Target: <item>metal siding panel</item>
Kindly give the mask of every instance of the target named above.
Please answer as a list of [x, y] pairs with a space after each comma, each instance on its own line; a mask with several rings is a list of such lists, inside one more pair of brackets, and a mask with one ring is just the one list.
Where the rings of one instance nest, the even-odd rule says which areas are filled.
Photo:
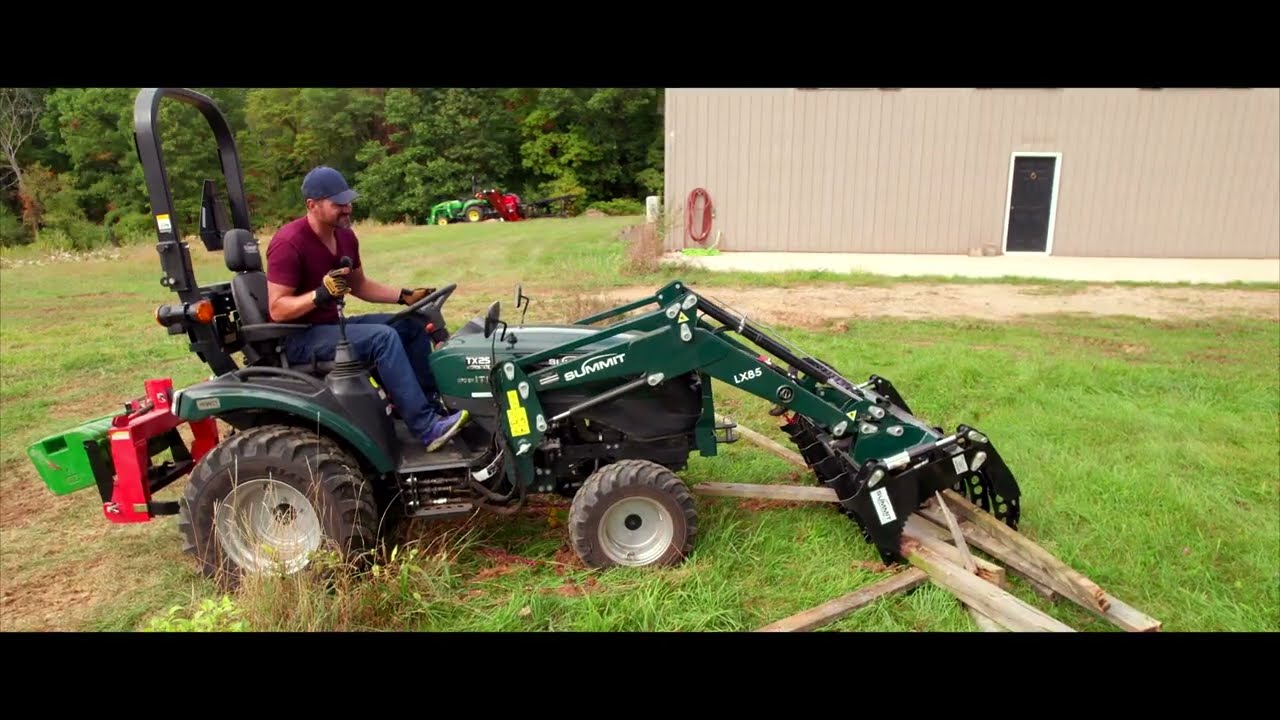
[[830, 206], [832, 214], [832, 252], [843, 252], [849, 245], [852, 234], [848, 221], [848, 207], [855, 190], [853, 186], [858, 180], [855, 161], [856, 149], [856, 135], [851, 139], [850, 134], [857, 131], [849, 117], [851, 97], [846, 93], [838, 93], [831, 98], [832, 130], [833, 145], [830, 151], [833, 181], [830, 190]]
[[[1234, 135], [1235, 147], [1228, 160], [1230, 168], [1225, 185], [1229, 189], [1219, 210], [1225, 219], [1224, 230], [1218, 237], [1217, 244], [1228, 244], [1231, 237], [1242, 238], [1254, 235], [1261, 227], [1259, 210], [1263, 199], [1257, 196], [1259, 190], [1265, 183], [1265, 177], [1259, 153], [1266, 140], [1257, 132], [1261, 125], [1254, 120], [1255, 104], [1247, 97], [1237, 95], [1233, 110], [1239, 125]], [[1253, 244], [1241, 240], [1241, 245]]]
[[1254, 257], [1280, 257], [1280, 89], [1268, 95], [1260, 95], [1257, 100], [1262, 136], [1270, 141], [1259, 154], [1260, 161], [1267, 162], [1266, 171], [1271, 181], [1261, 184], [1262, 200], [1268, 212], [1258, 214], [1264, 218], [1261, 224], [1262, 230], [1258, 235], [1255, 250], [1246, 249], [1247, 245], [1242, 243], [1240, 247]]
[[915, 217], [917, 243], [922, 253], [936, 253], [938, 240], [934, 225], [937, 214], [938, 171], [940, 147], [936, 141], [938, 130], [938, 108], [941, 100], [936, 94], [916, 100], [917, 112], [923, 112], [920, 133], [921, 161], [920, 171], [916, 176], [915, 188], [920, 196]]
[[905, 252], [901, 239], [901, 225], [903, 218], [900, 200], [903, 196], [902, 182], [904, 178], [901, 168], [909, 155], [909, 148], [902, 142], [904, 121], [900, 100], [901, 96], [897, 94], [887, 94], [885, 98], [888, 109], [888, 146], [889, 152], [885, 177], [885, 200], [880, 206], [884, 211], [882, 245], [876, 250], [891, 252]]
[[763, 227], [765, 219], [773, 210], [763, 205], [761, 187], [768, 182], [768, 176], [764, 166], [767, 161], [767, 144], [764, 138], [763, 130], [766, 99], [759, 95], [753, 95], [750, 100], [750, 115], [751, 130], [750, 151], [753, 157], [753, 172], [748, 196], [752, 209], [751, 231], [745, 230], [741, 236], [730, 238], [730, 243], [749, 242], [755, 228]]
[[800, 211], [794, 214], [792, 241], [800, 251], [811, 252], [820, 248], [820, 238], [817, 233], [818, 228], [816, 214], [808, 210], [815, 207], [813, 188], [816, 165], [814, 155], [816, 114], [813, 107], [813, 93], [797, 91], [798, 129], [792, 136], [796, 144], [799, 164], [799, 173], [794, 163], [791, 168], [793, 180], [792, 187], [794, 202], [792, 206]]
[[[1213, 246], [1217, 245], [1216, 238], [1207, 238], [1191, 232], [1187, 225], [1196, 213], [1196, 192], [1199, 181], [1192, 171], [1194, 161], [1192, 157], [1198, 144], [1195, 139], [1203, 134], [1204, 128], [1198, 121], [1199, 95], [1189, 95], [1181, 97], [1178, 157], [1174, 161], [1176, 185], [1175, 209], [1166, 214], [1167, 221], [1171, 226], [1167, 231], [1170, 237], [1178, 238], [1179, 252], [1184, 255], [1208, 252], [1219, 254], [1220, 250]], [[1148, 250], [1156, 250], [1155, 246]]]
[[842, 191], [847, 170], [842, 153], [847, 144], [841, 133], [841, 93], [825, 93], [822, 99], [823, 133], [823, 144], [820, 151], [823, 167], [824, 186], [820, 187], [818, 194], [821, 199], [821, 215], [824, 221], [825, 252], [838, 252], [842, 250], [844, 233], [840, 227], [842, 212], [840, 195]]
[[962, 197], [964, 190], [964, 168], [967, 158], [968, 106], [971, 92], [950, 98], [948, 111], [946, 115], [948, 132], [945, 142], [949, 162], [947, 179], [945, 184], [947, 201], [944, 206], [941, 224], [948, 243], [942, 252], [964, 254], [968, 248], [961, 221]]
[[816, 164], [814, 156], [816, 114], [813, 107], [813, 92], [797, 93], [797, 128], [792, 137], [797, 149], [798, 173], [796, 163], [791, 165], [793, 201], [792, 206], [801, 212], [792, 213], [794, 221], [791, 240], [797, 251], [812, 252], [820, 247], [820, 239], [817, 235], [816, 214], [805, 211], [814, 207], [814, 181]]
[[860, 210], [862, 221], [862, 232], [857, 241], [860, 248], [876, 248], [879, 244], [879, 231], [878, 226], [881, 209], [878, 199], [878, 195], [883, 185], [884, 168], [881, 162], [883, 147], [882, 129], [883, 125], [884, 96], [878, 93], [867, 93], [871, 100], [866, 103], [866, 117], [865, 132], [861, 135], [860, 148], [864, 165], [868, 170], [864, 180]]
[[979, 162], [977, 204], [982, 210], [980, 231], [982, 236], [994, 238], [998, 243], [1004, 217], [1005, 206], [1008, 148], [1003, 136], [1001, 105], [1006, 101], [994, 91], [984, 92], [982, 152]]
[[665, 220], [667, 228], [667, 237], [666, 244], [669, 250], [676, 250], [682, 247], [680, 232], [683, 217], [678, 200], [679, 195], [678, 188], [683, 186], [686, 181], [684, 170], [688, 155], [686, 126], [689, 114], [686, 107], [689, 99], [688, 94], [672, 89], [668, 89], [668, 122], [670, 129], [667, 138], [667, 154], [663, 161], [668, 167], [665, 172]]
[[892, 97], [894, 108], [894, 131], [893, 144], [898, 151], [897, 161], [893, 163], [894, 191], [893, 201], [889, 209], [892, 221], [891, 252], [911, 252], [910, 215], [912, 168], [915, 162], [916, 143], [912, 142], [913, 116], [909, 104], [904, 101], [901, 93], [895, 93]]
[[[793, 123], [792, 119], [793, 107], [785, 98], [774, 97], [771, 102], [771, 107], [776, 119], [772, 129], [772, 146], [771, 157], [773, 168], [769, 190], [766, 196], [779, 203], [781, 208], [789, 207], [791, 200], [788, 188], [790, 183], [790, 172], [788, 168], [792, 136]], [[771, 245], [787, 251], [792, 250], [788, 216], [792, 213], [782, 212], [775, 212], [770, 215], [769, 229], [771, 234]]]
[[875, 169], [870, 193], [872, 214], [870, 230], [861, 244], [867, 252], [881, 252], [885, 249], [887, 232], [886, 223], [886, 206], [890, 174], [892, 146], [890, 142], [892, 120], [890, 99], [885, 93], [878, 93], [875, 111], [875, 129], [867, 144]]

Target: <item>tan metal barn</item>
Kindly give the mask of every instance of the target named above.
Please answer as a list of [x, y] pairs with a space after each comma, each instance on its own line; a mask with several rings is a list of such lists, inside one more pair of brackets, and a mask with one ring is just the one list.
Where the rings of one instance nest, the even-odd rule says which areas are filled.
[[[727, 251], [971, 254], [1027, 252], [1066, 256], [1280, 258], [1280, 89], [954, 89], [702, 89], [668, 88], [665, 101], [665, 216], [667, 249], [712, 246]], [[708, 220], [700, 188], [709, 197], [713, 217]]]

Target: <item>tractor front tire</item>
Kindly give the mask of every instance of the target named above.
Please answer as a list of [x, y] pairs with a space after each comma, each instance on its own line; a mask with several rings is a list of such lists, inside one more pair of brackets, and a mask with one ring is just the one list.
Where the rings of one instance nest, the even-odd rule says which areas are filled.
[[692, 551], [698, 528], [697, 514], [692, 495], [681, 479], [666, 467], [650, 461], [625, 459], [600, 468], [578, 490], [571, 505], [568, 521], [571, 546], [586, 566], [597, 569], [616, 567], [674, 566], [682, 562]]
[[343, 562], [359, 562], [361, 555], [376, 544], [378, 515], [374, 495], [355, 460], [331, 439], [305, 429], [283, 425], [265, 425], [237, 432], [203, 458], [191, 475], [180, 508], [179, 527], [184, 539], [184, 551], [197, 559], [201, 572], [229, 587], [238, 586], [245, 573], [294, 574], [308, 566], [316, 551], [336, 551]]

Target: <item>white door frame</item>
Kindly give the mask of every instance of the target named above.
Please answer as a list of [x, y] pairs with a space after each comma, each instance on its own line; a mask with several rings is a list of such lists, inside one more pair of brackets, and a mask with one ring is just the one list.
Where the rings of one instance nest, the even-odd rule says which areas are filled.
[[1016, 254], [1035, 255], [1052, 255], [1054, 233], [1056, 221], [1056, 210], [1062, 162], [1062, 152], [1013, 151], [1010, 157], [1004, 213], [1001, 248], [1004, 254], [1010, 253], [1007, 247], [1008, 239], [1009, 219], [1011, 207], [1012, 186], [1017, 157], [1050, 157], [1055, 159], [1053, 184], [1052, 185], [1046, 244], [1045, 251], [1011, 251]]

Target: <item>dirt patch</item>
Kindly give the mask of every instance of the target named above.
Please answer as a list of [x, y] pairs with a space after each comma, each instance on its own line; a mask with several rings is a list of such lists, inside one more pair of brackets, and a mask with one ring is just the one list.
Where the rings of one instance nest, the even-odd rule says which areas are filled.
[[1076, 335], [1063, 338], [1071, 344], [1078, 343], [1087, 346], [1097, 348], [1105, 355], [1124, 357], [1139, 357], [1147, 353], [1147, 346], [1139, 344], [1126, 343], [1104, 338]]
[[483, 581], [504, 576], [516, 570], [516, 566], [509, 563], [503, 563], [486, 568], [482, 570], [473, 578], [472, 582]]
[[554, 572], [558, 575], [563, 575], [570, 570], [583, 570], [587, 568], [578, 555], [569, 543], [565, 543], [554, 555], [553, 562], [555, 567]]
[[1188, 353], [1187, 357], [1188, 361], [1194, 363], [1231, 365], [1242, 364], [1248, 359], [1221, 349], [1215, 349]]
[[595, 577], [588, 577], [584, 582], [580, 583], [571, 578], [565, 578], [563, 584], [553, 589], [549, 588], [542, 588], [541, 594], [556, 594], [562, 597], [578, 597], [599, 589], [598, 582]]
[[96, 490], [88, 489], [70, 495], [56, 496], [50, 492], [29, 462], [16, 460], [5, 464], [0, 471], [8, 480], [0, 485], [0, 528], [7, 530], [22, 528], [45, 518], [54, 516], [69, 507], [85, 502], [85, 494], [96, 494]]
[[852, 564], [851, 569], [860, 569], [879, 574], [889, 571], [890, 568], [881, 562], [871, 561], [856, 561]]
[[100, 555], [94, 561], [77, 566], [74, 572], [68, 572], [67, 567], [52, 567], [17, 578], [7, 577], [0, 588], [0, 631], [61, 631], [78, 630], [87, 615], [99, 604], [142, 582], [141, 578], [121, 581], [119, 563], [108, 555]]
[[[809, 285], [787, 288], [697, 288], [701, 294], [759, 321], [811, 328], [827, 328], [833, 323], [869, 317], [893, 317], [909, 319], [969, 318], [1000, 321], [1045, 314], [1078, 314], [1137, 317], [1154, 320], [1179, 320], [1226, 316], [1243, 316], [1280, 320], [1280, 291], [1231, 289], [1091, 286], [1077, 288], [1070, 294], [1046, 294], [1042, 285], [905, 283], [893, 286], [857, 287], [834, 285]], [[607, 295], [612, 302], [627, 302], [652, 292], [652, 287], [616, 288]]]

